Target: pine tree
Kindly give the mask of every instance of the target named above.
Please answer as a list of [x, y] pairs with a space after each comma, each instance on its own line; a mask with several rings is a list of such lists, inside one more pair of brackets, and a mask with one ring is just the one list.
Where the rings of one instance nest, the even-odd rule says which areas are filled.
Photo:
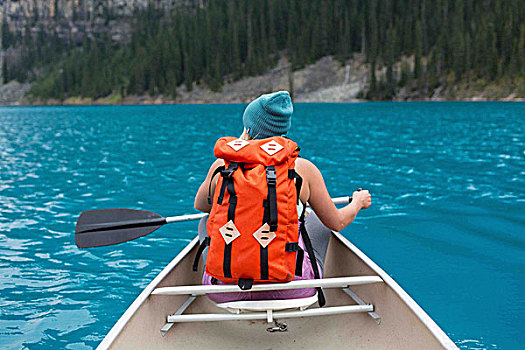
[[372, 61], [370, 65], [370, 85], [369, 89], [368, 96], [369, 99], [373, 99], [377, 97], [378, 90], [377, 83], [376, 74], [375, 69], [376, 71], [376, 65], [375, 61]]
[[10, 46], [14, 44], [13, 42], [12, 35], [10, 31], [9, 26], [5, 18], [4, 18], [2, 22], [1, 31], [1, 48], [4, 50], [8, 49]]
[[9, 82], [8, 68], [7, 65], [7, 59], [5, 56], [2, 63], [2, 73], [3, 83], [6, 84]]
[[525, 23], [522, 23], [520, 27], [520, 36], [518, 44], [518, 47], [516, 51], [518, 52], [518, 63], [519, 67], [518, 72], [521, 72], [521, 74], [525, 75]]
[[[394, 89], [395, 85], [393, 73], [394, 53], [393, 54], [394, 48], [392, 44], [387, 45], [386, 52], [386, 56], [385, 63], [387, 68], [386, 72], [385, 93], [385, 99], [392, 99], [395, 93]], [[393, 43], [394, 39], [393, 28], [388, 28], [386, 35], [386, 39], [387, 43]]]
[[370, 62], [374, 62], [378, 56], [378, 47], [379, 43], [377, 19], [376, 17], [377, 13], [377, 0], [370, 0], [369, 2], [368, 15], [368, 19], [369, 23], [368, 28], [369, 36], [367, 42], [367, 57]]
[[184, 57], [184, 83], [186, 87], [187, 90], [190, 91], [193, 89], [193, 82], [192, 69], [190, 59], [191, 59], [189, 55], [185, 54]]
[[463, 11], [464, 5], [463, 0], [456, 0], [454, 10], [455, 8], [452, 24], [452, 45], [454, 49], [452, 53], [452, 60], [453, 68], [457, 81], [461, 78], [463, 74], [466, 70], [465, 55], [466, 51], [465, 47], [464, 32], [464, 15]]
[[415, 47], [414, 70], [414, 78], [416, 81], [418, 90], [422, 88], [423, 78], [423, 69], [421, 60], [422, 56], [422, 44], [421, 25], [420, 21], [416, 21], [415, 32]]
[[469, 32], [466, 32], [465, 37], [464, 44], [463, 42], [464, 54], [464, 72], [468, 73], [471, 69], [472, 65], [472, 54], [470, 45], [471, 39]]
[[399, 82], [399, 86], [402, 87], [410, 84], [412, 77], [409, 64], [407, 60], [403, 59], [401, 66], [401, 78]]
[[54, 14], [55, 20], [59, 18], [59, 0], [54, 0]]
[[491, 22], [488, 27], [487, 36], [488, 34], [487, 41], [487, 58], [486, 56], [487, 64], [486, 66], [488, 78], [493, 81], [498, 75], [498, 64], [499, 58], [497, 53], [496, 40], [495, 26]]
[[[520, 0], [434, 0], [358, 0], [354, 1], [336, 0], [263, 0], [257, 1], [233, 0], [229, 2], [209, 1], [181, 2], [175, 11], [167, 14], [152, 1], [146, 9], [136, 10], [130, 22], [131, 40], [127, 43], [114, 43], [109, 36], [94, 33], [92, 40], [81, 48], [51, 32], [44, 31], [35, 12], [33, 25], [10, 32], [5, 17], [2, 23], [2, 50], [16, 46], [17, 61], [9, 61], [9, 77], [21, 80], [33, 79], [33, 72], [41, 72], [35, 83], [33, 92], [52, 97], [80, 95], [94, 97], [117, 92], [139, 94], [176, 94], [176, 87], [183, 84], [189, 89], [195, 84], [219, 89], [225, 79], [236, 79], [265, 72], [274, 65], [281, 54], [287, 55], [294, 71], [327, 55], [333, 55], [343, 62], [355, 52], [363, 52], [370, 67], [386, 69], [386, 74], [377, 75], [370, 71], [370, 98], [391, 98], [397, 85], [416, 87], [421, 91], [437, 87], [450, 74], [463, 81], [478, 76], [489, 83], [496, 79], [516, 76], [518, 83], [525, 72], [525, 11]], [[94, 20], [96, 16], [109, 21], [115, 17], [103, 0], [91, 0], [95, 11], [89, 12], [85, 0], [73, 3], [73, 16], [79, 19]], [[53, 0], [51, 5], [56, 4], [55, 21], [62, 21], [66, 13], [60, 7], [65, 1]], [[401, 60], [402, 64], [400, 80], [394, 67]], [[414, 69], [409, 70], [408, 57], [414, 57]]]
[[288, 70], [288, 89], [291, 97], [293, 100], [294, 92], [294, 77], [291, 65], [290, 63], [290, 66]]
[[294, 1], [291, 1], [290, 6], [288, 19], [287, 34], [287, 40], [286, 45], [288, 58], [290, 62], [293, 70], [296, 66], [295, 61], [296, 60], [295, 53], [295, 20], [296, 16], [295, 9], [295, 5]]

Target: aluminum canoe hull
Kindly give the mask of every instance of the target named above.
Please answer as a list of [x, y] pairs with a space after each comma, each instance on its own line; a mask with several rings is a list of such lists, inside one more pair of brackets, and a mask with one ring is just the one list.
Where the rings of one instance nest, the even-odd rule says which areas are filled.
[[[368, 257], [339, 233], [332, 233], [325, 263], [325, 277], [366, 276], [380, 276], [384, 282], [351, 287], [367, 303], [374, 304], [376, 313], [382, 318], [380, 326], [366, 313], [308, 317], [284, 320], [288, 325], [288, 332], [268, 333], [266, 321], [236, 321], [176, 323], [166, 335], [162, 336], [160, 330], [166, 322], [166, 316], [174, 313], [188, 297], [179, 295], [150, 295], [154, 288], [183, 285], [199, 285], [201, 280], [201, 272], [193, 272], [191, 267], [198, 245], [197, 237], [185, 247], [142, 292], [116, 323], [100, 344], [98, 349], [267, 349], [434, 349], [457, 349], [454, 343], [424, 311], [396, 282]], [[208, 299], [202, 295], [184, 313], [224, 313]], [[354, 304], [348, 296], [339, 289], [326, 289], [327, 306]]]

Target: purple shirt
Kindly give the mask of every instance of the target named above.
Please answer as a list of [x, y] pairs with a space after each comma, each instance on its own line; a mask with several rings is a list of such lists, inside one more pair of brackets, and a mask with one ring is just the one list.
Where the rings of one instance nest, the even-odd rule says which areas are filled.
[[[211, 300], [217, 303], [221, 303], [233, 301], [248, 300], [269, 300], [292, 299], [311, 297], [311, 296], [315, 295], [316, 289], [314, 288], [302, 288], [300, 289], [281, 290], [271, 291], [247, 292], [235, 292], [206, 294]], [[295, 276], [293, 280], [310, 280], [315, 278], [312, 266], [312, 264], [306, 251], [305, 251], [302, 268], [302, 276]], [[202, 285], [211, 285], [211, 276], [204, 272], [202, 280]], [[299, 245], [304, 251], [304, 243], [301, 236], [299, 239]], [[221, 285], [225, 283], [217, 280], [217, 284]], [[322, 275], [320, 267], [318, 266], [321, 275]]]

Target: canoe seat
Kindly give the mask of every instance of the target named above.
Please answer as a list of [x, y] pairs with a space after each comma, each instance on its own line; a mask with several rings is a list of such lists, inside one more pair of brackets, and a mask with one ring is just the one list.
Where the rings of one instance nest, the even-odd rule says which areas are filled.
[[275, 311], [289, 309], [299, 309], [303, 311], [318, 301], [317, 292], [314, 296], [302, 298], [281, 300], [258, 300], [240, 301], [236, 301], [221, 303], [216, 303], [216, 306], [236, 314], [247, 311], [250, 312], [258, 312], [271, 310]]

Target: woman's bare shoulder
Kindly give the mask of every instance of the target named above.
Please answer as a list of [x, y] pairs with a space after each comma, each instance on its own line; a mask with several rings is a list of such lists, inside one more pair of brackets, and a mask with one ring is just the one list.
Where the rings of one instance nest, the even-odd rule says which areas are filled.
[[212, 162], [212, 167], [217, 166], [221, 166], [225, 164], [224, 160], [220, 158], [219, 158], [215, 160], [213, 164]]
[[218, 158], [212, 163], [210, 167], [209, 172], [212, 172], [217, 168], [221, 166], [225, 165], [225, 163], [223, 159]]
[[296, 171], [302, 176], [313, 176], [320, 172], [319, 171], [317, 167], [310, 161], [304, 158], [297, 158], [295, 165], [296, 167]]

